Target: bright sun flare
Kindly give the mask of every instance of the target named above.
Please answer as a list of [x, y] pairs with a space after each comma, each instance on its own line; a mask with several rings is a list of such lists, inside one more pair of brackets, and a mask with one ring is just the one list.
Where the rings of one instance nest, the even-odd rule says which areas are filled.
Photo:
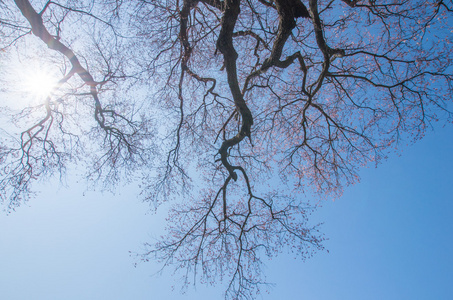
[[57, 81], [56, 77], [49, 72], [43, 69], [35, 69], [30, 72], [24, 76], [24, 87], [27, 92], [39, 98], [44, 98], [50, 95], [56, 85]]

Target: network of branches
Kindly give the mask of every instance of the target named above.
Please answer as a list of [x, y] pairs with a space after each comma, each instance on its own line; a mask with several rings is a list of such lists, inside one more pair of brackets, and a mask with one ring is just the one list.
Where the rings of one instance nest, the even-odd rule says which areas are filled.
[[[288, 250], [306, 258], [322, 248], [323, 238], [316, 225], [309, 225], [308, 216], [319, 199], [338, 197], [345, 186], [358, 181], [358, 168], [372, 162], [378, 162], [403, 139], [411, 141], [418, 139], [437, 120], [451, 121], [452, 77], [451, 30], [453, 1], [435, 0], [118, 0], [0, 0], [0, 73], [2, 105], [0, 112], [0, 199], [7, 211], [14, 210], [33, 195], [37, 183], [56, 177], [64, 182], [67, 171], [82, 172], [88, 183], [110, 190], [127, 182], [139, 182], [143, 198], [156, 206], [164, 202], [172, 203], [165, 237], [147, 245], [147, 250], [139, 256], [142, 260], [157, 260], [181, 274], [185, 285], [199, 281], [209, 284], [226, 282], [225, 299], [253, 299], [266, 282], [261, 269], [264, 258]], [[25, 89], [27, 74], [39, 69], [58, 76], [50, 92], [43, 97], [35, 97]]]

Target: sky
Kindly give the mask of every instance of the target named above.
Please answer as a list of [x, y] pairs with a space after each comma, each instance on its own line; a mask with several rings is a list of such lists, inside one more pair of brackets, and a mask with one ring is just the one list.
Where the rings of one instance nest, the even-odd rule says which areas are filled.
[[[451, 189], [453, 185], [453, 125], [444, 128], [440, 126], [414, 145], [400, 145], [401, 155], [393, 155], [377, 168], [372, 167], [361, 170], [361, 182], [348, 188], [340, 199], [325, 202], [312, 216], [312, 222], [324, 222], [321, 229], [328, 239], [325, 244], [327, 250], [303, 262], [286, 253], [268, 262], [265, 270], [268, 281], [276, 284], [256, 299], [308, 299], [313, 300], [360, 299], [413, 300], [424, 299], [453, 300], [453, 197]], [[189, 288], [185, 295], [180, 292], [178, 276], [173, 276], [169, 269], [160, 276], [155, 274], [159, 267], [154, 263], [140, 263], [135, 267], [137, 260], [129, 251], [136, 253], [143, 250], [142, 244], [161, 234], [166, 212], [155, 214], [137, 198], [137, 190], [126, 188], [116, 195], [85, 190], [83, 184], [73, 182], [66, 188], [54, 183], [41, 185], [43, 192], [11, 214], [0, 213], [0, 300], [47, 300], [60, 299], [71, 300], [126, 299], [187, 300], [222, 299], [223, 284], [212, 287], [198, 285]]]

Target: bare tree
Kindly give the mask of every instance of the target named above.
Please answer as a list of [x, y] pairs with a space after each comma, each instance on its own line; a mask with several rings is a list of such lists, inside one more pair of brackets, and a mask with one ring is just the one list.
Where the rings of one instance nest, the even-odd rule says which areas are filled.
[[[141, 255], [142, 260], [155, 259], [182, 271], [185, 284], [198, 278], [207, 283], [223, 280], [228, 282], [225, 297], [229, 299], [252, 299], [265, 281], [261, 270], [262, 258], [289, 248], [305, 258], [322, 248], [322, 237], [315, 226], [308, 226], [307, 217], [312, 208], [301, 200], [304, 193], [325, 197], [339, 197], [343, 187], [358, 181], [357, 168], [371, 162], [379, 162], [402, 137], [417, 140], [431, 124], [439, 119], [451, 121], [452, 78], [451, 25], [452, 1], [427, 1], [295, 0], [231, 0], [39, 1], [0, 1], [1, 57], [25, 56], [31, 44], [41, 60], [60, 69], [61, 77], [43, 103], [18, 110], [14, 116], [18, 129], [2, 130], [0, 185], [2, 200], [10, 210], [29, 198], [32, 182], [54, 174], [64, 175], [66, 168], [82, 161], [86, 163], [88, 177], [109, 188], [124, 180], [142, 180], [143, 197], [155, 204], [170, 200], [176, 203], [170, 213], [167, 235]], [[3, 81], [20, 80], [4, 76]]]

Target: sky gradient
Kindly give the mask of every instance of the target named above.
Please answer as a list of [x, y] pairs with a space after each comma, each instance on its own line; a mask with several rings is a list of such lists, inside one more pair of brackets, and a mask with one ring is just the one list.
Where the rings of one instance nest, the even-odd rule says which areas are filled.
[[[426, 299], [446, 300], [453, 299], [453, 173], [453, 127], [447, 126], [428, 133], [424, 139], [412, 146], [401, 145], [401, 156], [393, 155], [376, 169], [372, 167], [361, 170], [362, 182], [346, 189], [344, 196], [334, 202], [328, 201], [312, 216], [312, 222], [324, 222], [321, 228], [328, 239], [325, 244], [330, 253], [321, 252], [305, 262], [293, 259], [291, 254], [284, 253], [267, 264], [267, 279], [277, 285], [256, 299], [303, 299], [318, 300], [353, 299], [419, 300]], [[149, 213], [148, 205], [137, 200], [137, 191], [128, 188], [114, 196], [107, 193], [85, 192], [82, 184], [70, 183], [70, 189], [49, 184], [43, 185], [41, 194], [11, 214], [0, 213], [0, 299], [11, 300], [46, 299], [85, 300], [106, 299], [207, 300], [223, 298], [223, 284], [210, 288], [198, 285], [184, 294], [179, 293], [178, 276], [171, 276], [171, 270], [165, 271], [162, 276], [151, 276], [159, 268], [153, 263], [134, 265], [137, 260], [128, 251], [141, 252], [143, 243], [162, 233], [165, 213]]]

